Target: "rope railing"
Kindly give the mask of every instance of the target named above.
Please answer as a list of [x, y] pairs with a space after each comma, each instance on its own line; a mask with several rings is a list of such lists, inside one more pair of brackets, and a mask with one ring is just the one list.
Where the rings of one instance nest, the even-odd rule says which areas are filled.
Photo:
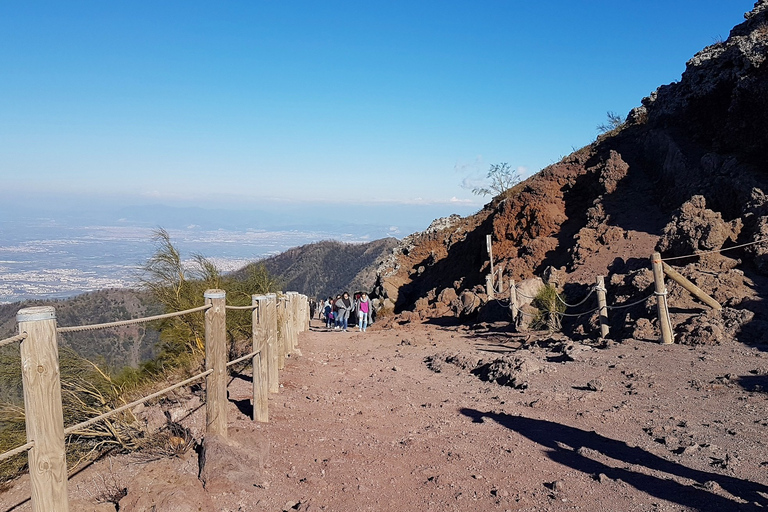
[[573, 308], [577, 307], [586, 302], [593, 293], [597, 290], [595, 286], [591, 286], [588, 294], [579, 302], [575, 304], [569, 304], [563, 299], [559, 293], [556, 294], [557, 299], [564, 305], [569, 308]]
[[[706, 305], [717, 311], [724, 309], [720, 303], [701, 289], [693, 282], [672, 268], [666, 261], [677, 260], [715, 253], [719, 253], [760, 244], [768, 244], [768, 237], [750, 242], [720, 249], [693, 253], [688, 255], [662, 258], [658, 251], [652, 254], [650, 262], [654, 283], [654, 292], [644, 297], [627, 303], [607, 304], [607, 291], [604, 281], [604, 276], [596, 275], [596, 284], [589, 287], [588, 293], [578, 302], [571, 304], [555, 289], [555, 304], [560, 303], [566, 307], [563, 311], [557, 311], [555, 307], [548, 308], [550, 317], [563, 317], [577, 318], [597, 313], [600, 326], [600, 337], [605, 338], [609, 335], [608, 311], [629, 308], [643, 304], [654, 298], [657, 300], [657, 307], [661, 329], [661, 344], [670, 344], [674, 342], [674, 334], [670, 318], [668, 304], [668, 294], [664, 281], [665, 275]], [[522, 293], [511, 279], [509, 291], [510, 297], [509, 301], [500, 301], [494, 297], [498, 287], [494, 284], [495, 273], [486, 275], [486, 285], [490, 302], [495, 300], [498, 304], [509, 308], [516, 324], [525, 312], [519, 306], [518, 298], [533, 301], [538, 297]], [[597, 296], [597, 307], [584, 311], [573, 313], [566, 312], [567, 309], [576, 308], [586, 303], [595, 292]], [[499, 281], [499, 289], [503, 289], [503, 283]]]
[[240, 357], [227, 363], [226, 367], [229, 367], [252, 358], [257, 354], [261, 353], [261, 347], [258, 351], [254, 351], [246, 355]]
[[30, 442], [8, 451], [0, 454], [0, 461], [4, 460], [28, 451], [29, 450], [34, 447], [34, 442], [30, 440]]
[[77, 431], [129, 409], [179, 388], [213, 373], [214, 369], [210, 369], [198, 374], [183, 381], [163, 389], [159, 391], [112, 410], [90, 419], [64, 429], [64, 435], [76, 434]]
[[655, 292], [642, 299], [628, 304], [624, 303], [619, 305], [615, 305], [611, 306], [611, 305], [606, 306], [608, 310], [613, 309], [622, 309], [631, 307], [648, 301], [656, 296]]
[[1, 340], [0, 341], [0, 347], [1, 347], [12, 344], [16, 342], [20, 342], [27, 338], [27, 334], [25, 333], [21, 333], [21, 334], [8, 338]]
[[243, 306], [233, 306], [227, 305], [225, 308], [228, 310], [251, 310], [259, 308], [258, 304], [251, 304], [253, 305]]
[[[18, 311], [16, 318], [21, 334], [0, 341], [0, 347], [26, 340], [19, 348], [24, 364], [37, 369], [34, 379], [22, 379], [28, 443], [0, 454], [0, 462], [35, 448], [29, 456], [37, 461], [64, 458], [67, 436], [89, 436], [93, 434], [88, 427], [199, 380], [205, 378], [206, 434], [227, 437], [227, 368], [252, 358], [254, 363], [253, 376], [253, 421], [268, 422], [268, 392], [277, 393], [279, 389], [278, 370], [283, 368], [286, 355], [301, 355], [297, 345], [297, 335], [308, 328], [307, 297], [288, 291], [289, 297], [277, 298], [276, 294], [252, 295], [253, 304], [249, 306], [226, 306], [226, 291], [212, 288], [204, 293], [206, 305], [182, 311], [129, 320], [81, 326], [57, 327], [54, 306], [29, 307]], [[57, 334], [110, 328], [159, 320], [210, 310], [205, 316], [205, 357], [207, 370], [169, 386], [66, 428], [63, 424], [60, 377], [58, 372], [46, 371], [57, 359]], [[41, 491], [32, 496], [32, 507], [38, 510], [54, 510], [55, 504], [67, 501], [67, 481], [66, 464], [58, 466], [42, 480], [30, 459], [30, 478]], [[227, 309], [259, 311], [253, 317], [253, 351], [228, 363]]]
[[691, 258], [696, 257], [703, 255], [717, 253], [721, 253], [727, 251], [746, 247], [763, 243], [768, 243], [768, 238], [764, 238], [759, 240], [754, 241], [725, 248], [716, 249], [708, 251], [696, 252], [688, 255], [663, 258], [662, 257], [662, 261], [668, 261]]
[[210, 308], [211, 304], [206, 305], [178, 312], [170, 313], [135, 319], [105, 323], [80, 326], [58, 327], [57, 332], [62, 333], [88, 331], [89, 330], [96, 330], [149, 322], [181, 316], [197, 312], [204, 311]]

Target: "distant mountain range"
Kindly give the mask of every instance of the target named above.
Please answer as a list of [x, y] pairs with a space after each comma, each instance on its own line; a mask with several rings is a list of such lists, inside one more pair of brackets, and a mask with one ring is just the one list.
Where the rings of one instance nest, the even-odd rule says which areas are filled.
[[[345, 291], [371, 290], [375, 280], [376, 264], [399, 243], [396, 238], [387, 238], [367, 243], [345, 243], [334, 241], [322, 241], [290, 249], [278, 255], [251, 264], [264, 264], [270, 273], [283, 281], [283, 291], [297, 291], [311, 297], [323, 297]], [[67, 299], [26, 301], [0, 305], [0, 339], [17, 334], [16, 314], [22, 308], [41, 305], [53, 305], [56, 309], [57, 322], [61, 326], [85, 325], [143, 317], [162, 313], [162, 306], [155, 304], [147, 292], [128, 288], [100, 290], [81, 294]], [[126, 366], [135, 366], [155, 356], [159, 333], [150, 326], [141, 324], [111, 329], [61, 335], [59, 344], [73, 349], [81, 356], [117, 369]], [[248, 266], [233, 273], [246, 273]]]
[[352, 293], [356, 291], [372, 291], [376, 278], [376, 264], [398, 244], [398, 240], [394, 238], [384, 238], [373, 242], [358, 244], [343, 243], [335, 241], [322, 241], [290, 249], [280, 254], [260, 261], [271, 274], [283, 280], [283, 288], [287, 291], [297, 291], [310, 297], [325, 298], [346, 291]]

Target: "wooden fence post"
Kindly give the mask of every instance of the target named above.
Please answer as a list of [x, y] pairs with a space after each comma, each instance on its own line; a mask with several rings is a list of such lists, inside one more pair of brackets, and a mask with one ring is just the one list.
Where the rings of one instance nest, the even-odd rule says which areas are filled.
[[297, 307], [298, 303], [296, 299], [298, 294], [294, 291], [286, 291], [288, 317], [286, 322], [288, 326], [288, 332], [286, 352], [292, 354], [296, 353], [298, 322]]
[[489, 300], [493, 300], [495, 298], [494, 287], [493, 280], [494, 282], [494, 277], [492, 273], [486, 275], [486, 292]]
[[58, 350], [57, 345], [55, 308], [49, 305], [20, 309], [17, 314], [19, 333], [28, 333], [20, 345], [27, 442], [34, 441], [34, 446], [27, 452], [31, 485], [31, 503], [33, 512], [68, 512], [67, 472]]
[[285, 365], [286, 349], [285, 351], [287, 334], [286, 327], [288, 315], [287, 314], [287, 298], [281, 294], [276, 297], [277, 307], [277, 330], [278, 368], [280, 370], [284, 369]]
[[268, 371], [267, 346], [269, 335], [267, 323], [268, 314], [267, 307], [267, 297], [263, 295], [252, 295], [252, 302], [255, 307], [252, 314], [253, 336], [253, 352], [255, 352], [253, 359], [253, 421], [268, 422]]
[[517, 296], [516, 287], [514, 279], [510, 279], [509, 283], [510, 289], [510, 309], [514, 325], [517, 325], [517, 321], [519, 310], [517, 304]]
[[667, 301], [667, 291], [664, 282], [664, 275], [662, 262], [660, 253], [654, 252], [651, 258], [655, 285], [655, 293], [657, 297], [657, 308], [659, 319], [660, 328], [662, 336], [661, 342], [664, 344], [673, 344], [672, 330]]
[[293, 292], [292, 297], [294, 316], [292, 335], [292, 352], [294, 355], [301, 356], [302, 354], [298, 346], [299, 333], [304, 332], [303, 323], [304, 323], [303, 310], [301, 298], [302, 296], [297, 292]]
[[291, 315], [291, 327], [290, 331], [291, 344], [291, 354], [301, 356], [301, 352], [298, 346], [298, 337], [299, 333], [304, 331], [305, 313], [305, 309], [303, 306], [302, 295], [294, 291], [288, 293]]
[[671, 279], [679, 284], [697, 298], [709, 306], [717, 311], [722, 310], [722, 306], [713, 298], [707, 294], [697, 286], [679, 273], [667, 264], [662, 261], [662, 268], [665, 274], [671, 278]]
[[278, 355], [277, 338], [278, 337], [277, 320], [277, 297], [275, 293], [266, 294], [267, 300], [266, 308], [267, 314], [266, 320], [268, 333], [267, 346], [268, 374], [268, 387], [270, 393], [279, 393]]
[[301, 315], [300, 314], [301, 321], [301, 325], [300, 332], [304, 332], [309, 330], [310, 326], [309, 304], [307, 295], [299, 294], [299, 300]]
[[606, 291], [604, 281], [604, 276], [596, 276], [596, 285], [595, 290], [597, 294], [599, 313], [600, 337], [604, 339], [608, 336], [609, 332], [607, 303], [606, 298]]
[[227, 438], [227, 385], [226, 381], [227, 373], [226, 316], [226, 291], [218, 289], [208, 289], [204, 294], [206, 304], [211, 304], [210, 308], [205, 311], [205, 339], [206, 369], [213, 369], [213, 372], [206, 377], [206, 432], [210, 434], [217, 434]]

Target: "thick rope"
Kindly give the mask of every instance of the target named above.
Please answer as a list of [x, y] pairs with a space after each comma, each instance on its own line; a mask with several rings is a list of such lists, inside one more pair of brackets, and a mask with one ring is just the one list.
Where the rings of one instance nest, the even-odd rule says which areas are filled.
[[768, 238], [759, 240], [726, 248], [717, 249], [708, 251], [698, 252], [689, 255], [683, 256], [679, 256], [664, 258], [662, 258], [662, 261], [669, 261], [688, 258], [695, 257], [708, 254], [716, 253], [720, 253], [726, 251], [745, 247], [762, 243], [768, 243]]
[[247, 360], [252, 358], [257, 354], [261, 353], [261, 349], [258, 350], [253, 352], [249, 354], [242, 356], [239, 358], [228, 362], [226, 366], [229, 367], [236, 364]]
[[[577, 307], [582, 304], [597, 290], [597, 286], [591, 287], [589, 292], [581, 301], [577, 303], [572, 305], [565, 302], [561, 297], [559, 293], [556, 294], [557, 299], [568, 308], [573, 308]], [[605, 291], [604, 289], [601, 291]]]
[[516, 294], [524, 298], [530, 299], [532, 300], [536, 298], [535, 296], [529, 296], [518, 291], [517, 287], [515, 287], [516, 289]]
[[13, 337], [2, 340], [0, 340], [0, 347], [1, 347], [17, 342], [23, 341], [27, 337], [27, 333], [25, 332], [20, 334]]
[[230, 305], [225, 306], [225, 309], [230, 310], [251, 310], [256, 309], [260, 306], [257, 304], [251, 304], [253, 305], [243, 306], [228, 306]]
[[169, 387], [125, 405], [70, 427], [64, 429], [64, 434], [69, 435], [75, 433], [79, 430], [119, 413], [176, 389], [213, 373], [214, 369], [210, 369]]
[[603, 309], [599, 307], [592, 310], [587, 311], [585, 312], [572, 314], [557, 312], [552, 312], [562, 317], [573, 317], [575, 318], [591, 314], [600, 311], [598, 310]]
[[627, 308], [646, 302], [650, 299], [654, 297], [656, 294], [654, 291], [654, 293], [645, 298], [632, 303], [613, 306], [606, 306], [608, 310], [609, 309], [620, 309]]
[[206, 310], [210, 308], [211, 304], [206, 304], [206, 305], [183, 311], [148, 317], [136, 319], [106, 323], [81, 326], [61, 327], [57, 328], [57, 332], [61, 333], [85, 331], [103, 329], [148, 322], [176, 317]]
[[23, 453], [34, 447], [34, 440], [27, 443], [12, 450], [0, 454], [0, 461], [10, 458], [21, 453]]

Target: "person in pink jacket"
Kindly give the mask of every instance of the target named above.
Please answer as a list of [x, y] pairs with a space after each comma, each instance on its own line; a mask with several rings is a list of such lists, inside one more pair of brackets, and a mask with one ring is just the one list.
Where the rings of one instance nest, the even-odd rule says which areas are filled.
[[371, 312], [371, 306], [370, 299], [364, 291], [358, 300], [356, 304], [356, 314], [358, 321], [358, 329], [363, 332], [365, 332], [368, 324], [368, 320], [370, 316]]

